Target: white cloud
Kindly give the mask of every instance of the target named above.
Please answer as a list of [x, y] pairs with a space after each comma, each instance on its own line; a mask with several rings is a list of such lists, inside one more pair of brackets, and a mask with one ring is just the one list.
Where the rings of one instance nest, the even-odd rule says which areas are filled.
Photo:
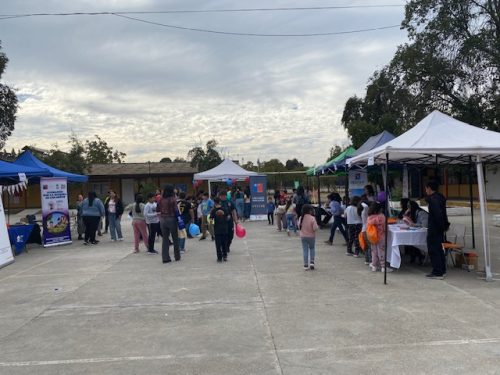
[[[6, 144], [9, 149], [35, 143], [41, 147], [48, 147], [57, 141], [63, 147], [72, 130], [85, 139], [98, 134], [116, 148], [128, 154], [127, 161], [158, 160], [165, 156], [185, 156], [188, 149], [213, 137], [219, 141], [222, 151], [246, 160], [277, 158], [284, 160], [295, 157], [309, 165], [323, 162], [333, 145], [347, 143], [346, 133], [339, 124], [343, 106], [348, 97], [361, 94], [371, 73], [388, 62], [405, 35], [397, 29], [332, 37], [310, 38], [265, 38], [229, 37], [171, 30], [127, 21], [110, 16], [90, 17], [31, 18], [3, 21], [2, 45], [10, 60], [4, 79], [10, 85], [16, 88], [22, 100], [15, 132]], [[140, 16], [161, 22], [207, 28], [241, 31], [272, 32], [315, 32], [352, 29], [398, 24], [403, 16], [403, 8], [341, 12], [280, 12], [233, 14]], [[105, 3], [89, 0], [64, 4], [55, 1], [47, 2], [43, 10], [37, 1], [21, 2], [6, 0], [3, 13], [35, 11], [130, 10], [225, 8], [235, 7], [233, 2], [214, 1], [208, 2], [194, 1], [182, 2], [134, 1]], [[269, 7], [268, 2], [240, 2], [239, 7]], [[278, 2], [272, 6], [304, 6], [304, 3]]]

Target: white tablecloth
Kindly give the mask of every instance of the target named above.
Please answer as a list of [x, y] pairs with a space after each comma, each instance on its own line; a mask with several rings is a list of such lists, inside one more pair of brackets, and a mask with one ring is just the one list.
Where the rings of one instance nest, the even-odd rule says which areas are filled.
[[389, 225], [387, 244], [387, 258], [389, 261], [392, 268], [400, 268], [401, 262], [400, 245], [411, 245], [427, 252], [427, 242], [426, 244], [427, 229], [423, 228], [416, 230], [404, 230], [400, 229], [399, 225], [395, 224], [396, 225]]

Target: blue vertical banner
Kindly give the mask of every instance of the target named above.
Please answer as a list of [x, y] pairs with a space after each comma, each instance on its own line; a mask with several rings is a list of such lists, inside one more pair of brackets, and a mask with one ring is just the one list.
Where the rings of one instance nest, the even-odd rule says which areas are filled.
[[250, 220], [267, 220], [267, 212], [266, 208], [267, 198], [267, 176], [251, 176], [250, 179], [251, 205]]
[[44, 247], [54, 246], [71, 243], [71, 236], [67, 189], [67, 178], [42, 178], [40, 180], [43, 226], [43, 241]]

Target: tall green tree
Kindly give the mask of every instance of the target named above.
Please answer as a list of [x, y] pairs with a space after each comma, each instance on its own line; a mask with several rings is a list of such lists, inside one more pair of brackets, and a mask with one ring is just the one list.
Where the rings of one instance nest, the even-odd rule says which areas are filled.
[[115, 150], [104, 140], [97, 135], [95, 135], [95, 140], [85, 140], [85, 146], [86, 160], [90, 165], [95, 164], [121, 163], [124, 159], [126, 155], [125, 153]]
[[407, 2], [405, 16], [401, 27], [408, 32], [409, 42], [400, 46], [390, 63], [371, 77], [368, 84], [364, 98], [352, 97], [346, 102], [341, 124], [347, 129], [355, 148], [359, 146], [367, 137], [386, 130], [398, 135], [407, 130], [434, 109], [438, 109], [466, 122], [493, 130], [500, 130], [500, 2], [496, 0], [412, 0]]
[[[18, 107], [18, 102], [16, 94], [9, 86], [5, 85], [0, 82], [0, 149], [3, 148], [7, 139], [13, 132], [16, 118], [16, 114]], [[0, 44], [0, 78], [1, 78], [5, 70], [8, 60], [7, 56], [1, 50], [1, 42]]]
[[218, 143], [214, 138], [206, 143], [206, 150], [201, 147], [194, 147], [193, 149], [189, 150], [187, 156], [190, 161], [190, 165], [200, 171], [205, 171], [215, 167], [222, 162], [222, 157], [216, 149]]
[[296, 158], [293, 159], [288, 159], [285, 163], [285, 165], [286, 169], [290, 171], [295, 170], [303, 170], [305, 165]]

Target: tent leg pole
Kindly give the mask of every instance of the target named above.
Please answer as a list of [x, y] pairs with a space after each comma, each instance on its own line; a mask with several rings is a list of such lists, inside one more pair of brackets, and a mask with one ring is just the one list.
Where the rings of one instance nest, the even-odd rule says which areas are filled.
[[385, 240], [384, 263], [384, 285], [388, 284], [387, 283], [387, 254], [388, 238], [387, 234], [388, 230], [388, 216], [390, 211], [388, 191], [388, 173], [389, 159], [389, 155], [387, 152], [386, 157], [386, 162], [384, 174], [384, 180], [385, 188], [384, 186], [386, 200], [385, 198], [385, 202], [386, 209], [385, 222]]
[[212, 195], [211, 192], [211, 187], [210, 180], [208, 180], [208, 189], [209, 197], [210, 199]]
[[318, 202], [319, 207], [321, 208], [321, 204], [320, 189], [320, 175], [318, 175], [317, 178], [317, 186], [318, 192], [317, 196]]
[[475, 235], [474, 216], [473, 195], [472, 181], [473, 175], [472, 157], [470, 155], [469, 158], [469, 163], [470, 161], [469, 168], [469, 191], [470, 203], [471, 217], [472, 237], [472, 248], [474, 249], [476, 248], [475, 241]]
[[482, 228], [483, 240], [485, 268], [485, 277], [486, 281], [492, 281], [491, 265], [490, 250], [490, 241], [489, 236], [488, 225], [486, 219], [486, 203], [484, 181], [483, 166], [480, 155], [477, 155], [477, 171], [478, 187], [480, 207], [481, 212]]

